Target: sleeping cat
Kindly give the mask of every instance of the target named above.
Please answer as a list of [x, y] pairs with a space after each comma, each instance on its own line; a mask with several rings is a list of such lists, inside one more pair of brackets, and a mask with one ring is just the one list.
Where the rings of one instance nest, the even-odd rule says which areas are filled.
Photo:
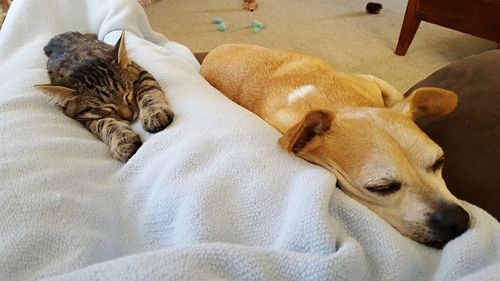
[[47, 67], [51, 84], [34, 86], [52, 98], [58, 105], [62, 107], [66, 115], [84, 124], [88, 129], [109, 146], [113, 157], [125, 163], [138, 149], [142, 144], [139, 136], [131, 128], [129, 124], [138, 118], [146, 131], [154, 133], [162, 130], [171, 123], [174, 116], [163, 92], [154, 77], [128, 58], [125, 46], [125, 34], [123, 33], [114, 47], [97, 40], [97, 36], [93, 34], [83, 34], [76, 32], [69, 32], [54, 36], [44, 48], [45, 54], [49, 57]]

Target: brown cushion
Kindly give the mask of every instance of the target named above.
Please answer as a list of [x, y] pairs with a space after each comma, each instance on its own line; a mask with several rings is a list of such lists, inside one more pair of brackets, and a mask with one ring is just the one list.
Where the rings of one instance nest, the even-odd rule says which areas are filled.
[[446, 160], [443, 175], [449, 189], [455, 196], [474, 204], [486, 210], [498, 219], [500, 218], [500, 50], [493, 50], [469, 57], [445, 67], [437, 71], [410, 89], [406, 94], [407, 95], [415, 88], [426, 86], [441, 87], [455, 92], [459, 97], [459, 103], [456, 110], [447, 116], [443, 117], [418, 120], [417, 124], [437, 143], [444, 149]]

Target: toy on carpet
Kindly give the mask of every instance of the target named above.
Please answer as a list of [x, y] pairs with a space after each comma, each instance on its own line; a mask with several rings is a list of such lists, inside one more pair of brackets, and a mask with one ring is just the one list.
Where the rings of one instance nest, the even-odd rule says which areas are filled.
[[248, 11], [252, 12], [257, 9], [258, 4], [257, 4], [256, 0], [244, 0], [243, 3], [243, 8], [246, 10], [250, 10]]
[[256, 33], [260, 31], [262, 31], [260, 30], [266, 27], [260, 22], [256, 20], [255, 19], [252, 23], [252, 27], [255, 34]]
[[370, 2], [366, 4], [366, 9], [367, 13], [372, 14], [379, 14], [379, 13], [382, 9], [383, 8], [382, 4], [373, 2]]
[[223, 22], [223, 20], [219, 18], [214, 18], [213, 20], [212, 18], [212, 23], [217, 24], [219, 24]]
[[[226, 30], [226, 25], [224, 21], [222, 19], [218, 18], [213, 18], [212, 21], [213, 24], [217, 24], [218, 25], [218, 29], [217, 30], [221, 32], [225, 32]], [[265, 28], [264, 24], [256, 20], [253, 20], [251, 26], [253, 30], [254, 33], [260, 32], [263, 28]]]
[[218, 25], [218, 29], [217, 30], [221, 32], [225, 32], [226, 30], [226, 25], [224, 21], [222, 19], [218, 18], [214, 18], [213, 20], [212, 18], [212, 23]]
[[218, 28], [217, 30], [221, 32], [225, 32], [226, 30], [226, 24], [224, 22], [220, 22], [222, 23], [218, 24]]

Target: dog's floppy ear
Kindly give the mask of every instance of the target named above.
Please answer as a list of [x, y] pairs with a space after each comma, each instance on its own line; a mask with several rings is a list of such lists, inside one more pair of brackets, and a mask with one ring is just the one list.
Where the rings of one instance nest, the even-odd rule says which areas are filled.
[[456, 108], [458, 101], [458, 97], [454, 92], [440, 88], [430, 87], [422, 87], [415, 90], [401, 102], [392, 107], [392, 108], [413, 119], [415, 119], [426, 116], [442, 116], [450, 113]]
[[333, 119], [333, 114], [327, 111], [319, 110], [315, 110], [309, 112], [300, 122], [291, 128], [279, 139], [278, 143], [285, 151], [290, 152], [296, 153], [303, 149], [307, 144], [309, 142], [316, 136], [322, 135], [330, 129], [331, 123]]

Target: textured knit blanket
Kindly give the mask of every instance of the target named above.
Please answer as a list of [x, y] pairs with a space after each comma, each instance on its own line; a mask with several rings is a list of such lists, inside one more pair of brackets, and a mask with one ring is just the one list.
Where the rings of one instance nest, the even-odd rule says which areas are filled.
[[[228, 100], [198, 75], [199, 66], [187, 48], [172, 42], [151, 30], [144, 12], [136, 0], [43, 0], [14, 1], [0, 34], [0, 280], [10, 281], [29, 280], [335, 280], [498, 280], [500, 273], [500, 227], [498, 222], [484, 211], [470, 204], [465, 205], [472, 216], [472, 228], [440, 250], [432, 249], [405, 238], [379, 217], [335, 188], [336, 178], [325, 170], [284, 152], [277, 146], [278, 132], [256, 116]], [[151, 136], [127, 164], [112, 159], [106, 146], [79, 123], [67, 117], [42, 94], [34, 89], [32, 85], [49, 82], [43, 47], [53, 35], [68, 31], [93, 32], [110, 44], [115, 42], [123, 28], [127, 33], [127, 47], [132, 58], [155, 76], [167, 94], [176, 114], [173, 124], [163, 131]]]

